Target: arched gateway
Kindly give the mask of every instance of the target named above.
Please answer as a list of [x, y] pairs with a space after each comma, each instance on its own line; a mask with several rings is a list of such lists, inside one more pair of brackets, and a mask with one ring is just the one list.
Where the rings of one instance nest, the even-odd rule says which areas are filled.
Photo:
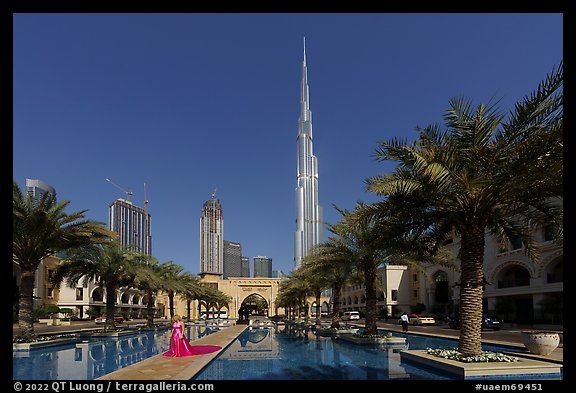
[[284, 308], [276, 308], [275, 303], [278, 292], [281, 279], [277, 278], [251, 277], [242, 277], [222, 279], [218, 275], [210, 274], [201, 274], [201, 280], [216, 288], [232, 298], [229, 304], [228, 311], [229, 318], [239, 319], [241, 307], [251, 313], [264, 313], [264, 315], [269, 316], [284, 314]]

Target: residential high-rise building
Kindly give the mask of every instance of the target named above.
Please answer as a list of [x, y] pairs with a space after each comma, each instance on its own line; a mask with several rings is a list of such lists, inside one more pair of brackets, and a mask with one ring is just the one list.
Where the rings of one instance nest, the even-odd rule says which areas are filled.
[[118, 198], [109, 205], [109, 229], [117, 233], [121, 247], [147, 255], [152, 255], [151, 217], [144, 208], [134, 205], [131, 201], [120, 198]]
[[46, 183], [40, 180], [36, 179], [26, 179], [26, 192], [34, 199], [38, 201], [41, 199], [43, 194], [47, 192], [52, 194], [56, 197], [56, 190], [52, 187]]
[[253, 259], [254, 268], [253, 269], [254, 273], [254, 277], [263, 277], [272, 278], [272, 259], [268, 257], [264, 256], [254, 256]]
[[309, 103], [309, 91], [307, 73], [306, 48], [304, 40], [304, 51], [302, 67], [302, 76], [300, 92], [300, 112], [297, 142], [297, 186], [295, 191], [296, 203], [296, 226], [294, 242], [294, 263], [296, 268], [300, 266], [304, 257], [317, 245], [322, 241], [322, 209], [319, 205], [318, 194], [318, 159], [313, 153], [312, 116]]
[[225, 279], [231, 277], [242, 277], [242, 249], [240, 243], [224, 240], [223, 245], [223, 278]]
[[204, 203], [200, 220], [200, 274], [208, 274], [223, 275], [224, 246], [223, 229], [224, 225], [222, 207], [214, 192], [212, 198]]
[[241, 277], [250, 277], [250, 261], [249, 257], [245, 256], [242, 256], [241, 259], [241, 264], [242, 268], [241, 273]]

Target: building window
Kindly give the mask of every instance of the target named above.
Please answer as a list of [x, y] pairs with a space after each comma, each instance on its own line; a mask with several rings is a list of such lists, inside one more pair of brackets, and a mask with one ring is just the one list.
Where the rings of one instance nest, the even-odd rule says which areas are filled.
[[413, 282], [418, 282], [418, 276], [417, 274], [413, 274]]
[[549, 241], [556, 240], [558, 236], [558, 230], [555, 224], [548, 224], [544, 229], [544, 241]]
[[391, 295], [392, 301], [397, 301], [398, 299], [398, 290], [391, 290]]
[[52, 299], [53, 297], [53, 288], [49, 287], [47, 288], [46, 289], [46, 294], [48, 298]]
[[54, 271], [51, 269], [46, 269], [47, 280], [50, 281], [52, 281], [52, 279]]
[[76, 300], [79, 301], [83, 300], [83, 288], [76, 288]]
[[530, 285], [530, 275], [528, 271], [524, 268], [519, 266], [513, 266], [506, 271], [498, 281], [498, 288], [506, 288], [522, 286], [526, 286]]
[[418, 297], [418, 290], [413, 290], [413, 297], [416, 298]]
[[517, 250], [522, 248], [522, 240], [523, 240], [521, 236], [515, 236], [511, 241], [512, 246], [512, 250]]
[[563, 282], [563, 261], [558, 262], [556, 265], [547, 275], [547, 283], [550, 283]]

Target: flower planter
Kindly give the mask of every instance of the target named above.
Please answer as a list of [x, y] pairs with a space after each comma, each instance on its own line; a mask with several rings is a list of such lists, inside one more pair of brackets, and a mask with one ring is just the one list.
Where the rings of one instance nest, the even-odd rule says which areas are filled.
[[365, 345], [376, 344], [382, 346], [397, 348], [406, 349], [409, 347], [406, 341], [406, 338], [389, 336], [383, 337], [359, 337], [354, 335], [346, 334], [348, 335], [337, 336], [341, 339], [355, 344]]
[[560, 337], [558, 333], [553, 331], [522, 331], [522, 340], [527, 349], [533, 354], [546, 356], [553, 352], [558, 346], [560, 341]]

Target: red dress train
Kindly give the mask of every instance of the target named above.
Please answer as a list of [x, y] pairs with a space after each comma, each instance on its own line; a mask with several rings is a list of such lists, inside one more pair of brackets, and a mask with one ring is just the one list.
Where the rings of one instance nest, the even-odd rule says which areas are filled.
[[215, 345], [196, 345], [192, 346], [183, 334], [183, 328], [184, 324], [180, 321], [173, 323], [173, 329], [170, 341], [170, 348], [167, 352], [163, 353], [163, 356], [174, 357], [181, 357], [205, 354], [214, 352], [221, 349], [223, 347]]

